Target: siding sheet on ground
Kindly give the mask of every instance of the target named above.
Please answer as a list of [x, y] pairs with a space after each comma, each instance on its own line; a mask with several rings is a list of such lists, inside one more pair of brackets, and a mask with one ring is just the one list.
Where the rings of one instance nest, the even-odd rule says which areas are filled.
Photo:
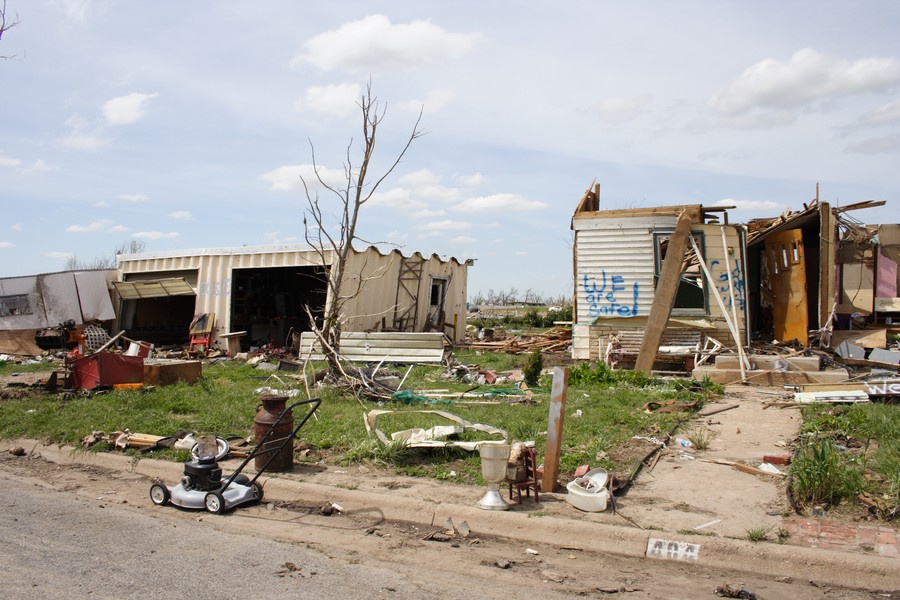
[[[444, 348], [443, 343], [444, 337], [441, 333], [433, 332], [414, 333], [404, 332], [374, 332], [370, 333], [346, 332], [341, 335], [340, 355], [349, 362], [362, 363], [378, 362], [421, 363], [442, 363]], [[301, 359], [323, 360], [320, 346], [311, 332], [304, 332], [301, 336], [301, 345], [299, 355]]]

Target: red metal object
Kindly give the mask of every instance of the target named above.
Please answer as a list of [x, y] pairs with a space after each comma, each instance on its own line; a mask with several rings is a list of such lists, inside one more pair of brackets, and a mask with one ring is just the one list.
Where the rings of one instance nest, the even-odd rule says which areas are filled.
[[536, 456], [533, 448], [525, 447], [521, 455], [523, 460], [525, 475], [525, 480], [516, 482], [509, 482], [509, 492], [511, 501], [516, 496], [520, 505], [522, 502], [522, 492], [525, 491], [525, 495], [530, 498], [532, 489], [534, 492], [534, 499], [535, 503], [539, 502], [539, 486], [538, 475], [536, 465]]
[[72, 376], [72, 388], [90, 390], [100, 387], [111, 387], [117, 384], [143, 382], [143, 358], [105, 352], [99, 352], [94, 354], [78, 358], [71, 364]]
[[270, 428], [274, 427], [271, 437], [261, 445], [262, 453], [255, 458], [255, 466], [257, 470], [265, 470], [280, 472], [292, 471], [293, 465], [293, 443], [282, 444], [294, 429], [294, 422], [293, 415], [289, 410], [278, 423], [279, 417], [288, 410], [285, 407], [288, 396], [281, 396], [264, 396], [260, 398], [262, 403], [254, 419], [254, 441], [259, 445]]

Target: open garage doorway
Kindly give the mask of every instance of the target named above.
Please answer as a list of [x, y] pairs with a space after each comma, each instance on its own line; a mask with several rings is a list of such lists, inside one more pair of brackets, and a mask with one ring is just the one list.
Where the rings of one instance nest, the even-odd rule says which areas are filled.
[[318, 320], [323, 316], [327, 293], [326, 270], [322, 267], [271, 267], [261, 268], [232, 269], [231, 322], [230, 331], [247, 331], [241, 342], [243, 351], [252, 346], [260, 347], [270, 343], [274, 348], [292, 344], [289, 338], [292, 332], [300, 333], [310, 329], [306, 305]]
[[196, 284], [196, 272], [165, 273], [178, 276], [159, 279], [151, 279], [146, 275], [131, 275], [127, 281], [113, 283], [122, 301], [120, 321], [126, 337], [151, 343], [158, 346], [173, 345], [186, 345], [190, 339], [190, 325], [195, 313], [196, 301], [196, 294], [192, 283]]

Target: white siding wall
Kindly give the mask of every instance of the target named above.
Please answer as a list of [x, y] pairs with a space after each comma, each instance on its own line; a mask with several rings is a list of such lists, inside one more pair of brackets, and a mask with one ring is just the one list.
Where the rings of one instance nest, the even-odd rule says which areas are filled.
[[604, 218], [575, 221], [576, 237], [576, 263], [575, 298], [577, 306], [576, 324], [590, 323], [599, 318], [623, 318], [648, 315], [653, 299], [655, 269], [652, 231], [654, 227], [674, 227], [676, 217], [662, 216], [658, 217]]

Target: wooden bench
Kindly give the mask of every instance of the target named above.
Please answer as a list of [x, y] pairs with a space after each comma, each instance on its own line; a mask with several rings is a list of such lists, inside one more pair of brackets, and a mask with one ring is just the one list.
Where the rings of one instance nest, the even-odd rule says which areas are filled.
[[[661, 342], [655, 361], [654, 368], [658, 362], [667, 366], [678, 365], [681, 370], [688, 370], [693, 368], [693, 364], [697, 362], [702, 351], [703, 339], [702, 330], [690, 328], [667, 328], [663, 334]], [[611, 356], [619, 368], [632, 368], [636, 362], [641, 349], [644, 336], [644, 329], [622, 329], [615, 334], [618, 339], [618, 348], [612, 349]], [[600, 357], [606, 359], [609, 339], [600, 339]], [[690, 365], [687, 359], [691, 359]]]

